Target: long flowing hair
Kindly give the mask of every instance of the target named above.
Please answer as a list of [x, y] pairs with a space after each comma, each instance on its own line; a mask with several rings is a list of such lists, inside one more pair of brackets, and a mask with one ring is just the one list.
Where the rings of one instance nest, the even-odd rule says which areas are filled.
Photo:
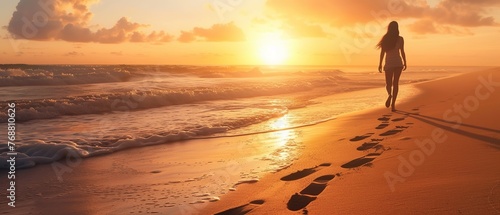
[[387, 51], [392, 49], [395, 48], [397, 42], [399, 37], [399, 30], [398, 23], [395, 21], [393, 21], [389, 23], [387, 33], [385, 34], [377, 45], [377, 48], [380, 49], [380, 47], [383, 51]]

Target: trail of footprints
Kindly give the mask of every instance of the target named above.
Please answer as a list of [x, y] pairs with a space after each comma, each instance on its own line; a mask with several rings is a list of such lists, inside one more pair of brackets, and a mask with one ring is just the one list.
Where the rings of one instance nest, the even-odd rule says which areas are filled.
[[[307, 212], [305, 208], [321, 194], [325, 190], [328, 185], [328, 183], [336, 177], [341, 176], [341, 172], [336, 174], [328, 174], [317, 177], [306, 187], [300, 191], [292, 195], [287, 203], [287, 208], [292, 211], [297, 211], [302, 209]], [[371, 138], [370, 141], [362, 143], [356, 150], [361, 151], [376, 150], [361, 157], [352, 160], [340, 166], [347, 169], [357, 168], [370, 165], [372, 161], [382, 154], [385, 150], [384, 146], [380, 144], [385, 138]], [[282, 181], [287, 181], [287, 182], [299, 180], [317, 172], [324, 168], [331, 166], [331, 163], [323, 163], [314, 167], [302, 169], [281, 178]], [[251, 202], [216, 214], [217, 215], [239, 215], [246, 214], [264, 204], [265, 200], [255, 200]], [[383, 129], [389, 126], [391, 122], [399, 122], [405, 120], [407, 116], [393, 119], [391, 121], [392, 114], [387, 114], [378, 119], [382, 123], [374, 129]], [[395, 135], [403, 131], [414, 123], [406, 123], [406, 126], [400, 125], [396, 126], [392, 129], [386, 131], [379, 134], [379, 136], [384, 137]], [[353, 137], [348, 141], [355, 142], [360, 141], [371, 137], [376, 133], [367, 133], [362, 135]], [[418, 107], [411, 110], [414, 111], [419, 111]]]

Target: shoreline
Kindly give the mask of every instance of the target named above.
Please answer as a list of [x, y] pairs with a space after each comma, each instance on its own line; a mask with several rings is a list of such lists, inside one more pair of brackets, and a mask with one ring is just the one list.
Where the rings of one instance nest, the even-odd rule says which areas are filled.
[[[27, 157], [18, 158], [18, 169], [29, 169], [34, 167], [52, 162], [58, 162], [65, 159], [73, 159], [76, 157], [84, 159], [108, 155], [126, 150], [135, 149], [141, 147], [145, 147], [164, 144], [174, 144], [194, 140], [201, 140], [256, 135], [306, 127], [328, 122], [344, 114], [359, 111], [357, 110], [351, 110], [347, 111], [338, 109], [331, 112], [336, 113], [322, 119], [310, 122], [294, 123], [284, 126], [280, 125], [279, 128], [268, 128], [269, 130], [261, 130], [257, 127], [260, 125], [269, 126], [274, 121], [278, 120], [283, 117], [272, 118], [265, 121], [247, 126], [245, 129], [254, 128], [247, 131], [240, 131], [242, 128], [221, 132], [217, 132], [208, 136], [203, 135], [190, 137], [181, 133], [176, 134], [172, 137], [163, 137], [164, 140], [155, 140], [159, 138], [154, 138], [150, 141], [143, 139], [148, 144], [127, 144], [112, 146], [108, 148], [104, 148], [92, 150], [82, 148], [78, 145], [66, 145], [66, 147], [52, 143], [27, 145], [22, 151], [43, 151], [44, 155], [37, 158]], [[320, 100], [319, 104], [329, 100], [341, 99], [344, 102], [354, 102], [346, 98], [351, 96], [355, 97], [360, 94], [369, 94], [373, 96], [382, 98], [378, 92], [378, 88], [374, 87], [365, 89], [342, 92], [337, 92], [331, 95], [325, 96], [321, 96], [311, 100]], [[369, 109], [365, 103], [370, 102], [366, 99], [358, 103], [363, 103], [361, 110]], [[408, 97], [411, 95], [403, 95], [399, 97]], [[293, 112], [302, 108], [289, 110]], [[312, 108], [315, 104], [309, 106], [305, 108]], [[400, 86], [411, 85], [409, 84], [404, 84]], [[6, 165], [5, 160], [2, 164]], [[60, 159], [54, 161], [54, 158]], [[1, 171], [6, 169], [0, 169]]]
[[[32, 123], [20, 124], [22, 130], [26, 130], [25, 134], [28, 138], [22, 142], [30, 142], [36, 144], [28, 144], [21, 146], [20, 151], [29, 151], [32, 153], [35, 151], [44, 151], [43, 157], [37, 158], [32, 158], [28, 157], [18, 158], [18, 167], [22, 169], [31, 167], [40, 161], [40, 163], [47, 163], [53, 160], [64, 158], [64, 154], [79, 154], [80, 157], [92, 157], [103, 154], [114, 153], [130, 147], [134, 148], [146, 145], [151, 145], [162, 144], [165, 142], [176, 142], [180, 140], [199, 139], [205, 139], [209, 135], [224, 137], [235, 136], [234, 133], [255, 134], [264, 131], [277, 130], [273, 128], [255, 129], [244, 130], [250, 128], [255, 128], [260, 125], [265, 126], [266, 122], [255, 123], [242, 129], [229, 129], [223, 133], [217, 133], [224, 130], [225, 126], [213, 128], [209, 126], [201, 129], [185, 129], [181, 126], [177, 127], [182, 131], [177, 134], [175, 129], [171, 130], [167, 129], [164, 131], [161, 125], [158, 129], [146, 134], [135, 132], [128, 126], [119, 127], [123, 132], [114, 133], [102, 128], [120, 124], [127, 125], [131, 125], [134, 123], [141, 123], [141, 120], [129, 121], [125, 121], [128, 111], [119, 111], [110, 115], [105, 114], [93, 117], [93, 114], [86, 114], [91, 117], [86, 118], [85, 115], [75, 115], [75, 120], [69, 117], [56, 117], [53, 119], [48, 119], [46, 127], [43, 121], [34, 120]], [[318, 124], [308, 122], [316, 122], [336, 116], [338, 114], [333, 114], [312, 119], [307, 118], [307, 114], [297, 118], [307, 119], [311, 121], [294, 122], [289, 125], [294, 129], [303, 125]], [[71, 134], [63, 128], [59, 128], [58, 125], [65, 125], [68, 127], [84, 128], [79, 131]], [[156, 116], [169, 115], [164, 113], [158, 114], [147, 115], [148, 111], [141, 113], [134, 110], [133, 114], [146, 114], [148, 119]], [[89, 125], [85, 127], [84, 123], [74, 123], [71, 121], [90, 121]], [[0, 162], [0, 166], [7, 166], [5, 156]], [[39, 137], [38, 133], [48, 133], [47, 137]], [[111, 132], [116, 136], [108, 138], [104, 136]], [[67, 137], [59, 135], [64, 131], [68, 132]], [[70, 109], [74, 108], [78, 110], [82, 107], [68, 107], [65, 109]], [[203, 126], [208, 123], [193, 123], [194, 125], [198, 124]], [[65, 143], [67, 147], [61, 147], [60, 142]], [[345, 104], [351, 104], [354, 102], [346, 100]], [[333, 113], [342, 113], [345, 111], [338, 111], [336, 109]], [[165, 119], [155, 122], [160, 125]], [[35, 143], [47, 143], [49, 144], [38, 145]], [[52, 132], [54, 129], [61, 132]], [[373, 75], [375, 77], [383, 77], [378, 75]], [[147, 125], [142, 125], [139, 127], [147, 127]], [[133, 136], [131, 140], [127, 135]], [[422, 81], [422, 78], [415, 81]], [[269, 122], [274, 120], [272, 119], [266, 121]], [[316, 114], [310, 114], [311, 117]], [[21, 112], [26, 110], [21, 109]]]
[[[169, 186], [176, 185], [182, 186], [175, 177], [175, 169], [168, 169], [169, 164], [166, 155], [173, 157], [178, 155], [168, 155], [168, 148], [183, 144], [195, 148], [199, 146], [209, 144], [216, 146], [213, 151], [219, 153], [222, 148], [224, 157], [206, 159], [218, 162], [237, 161], [225, 168], [232, 181], [235, 174], [239, 178], [238, 165], [238, 156], [250, 149], [260, 151], [264, 154], [269, 154], [269, 150], [253, 146], [249, 148], [244, 147], [256, 143], [274, 147], [278, 150], [282, 146], [289, 147], [287, 153], [293, 153], [298, 147], [301, 155], [294, 155], [298, 157], [275, 166], [280, 170], [275, 173], [263, 172], [262, 179], [251, 181], [254, 175], [248, 174], [248, 180], [239, 185], [236, 191], [206, 197], [221, 197], [219, 202], [214, 198], [215, 203], [192, 204], [187, 208], [178, 208], [177, 212], [185, 212], [189, 214], [203, 214], [220, 212], [232, 208], [244, 205], [256, 213], [289, 213], [286, 204], [292, 196], [320, 176], [319, 172], [327, 172], [334, 177], [326, 182], [316, 183], [325, 190], [315, 195], [316, 199], [300, 210], [319, 211], [325, 212], [334, 209], [339, 212], [355, 206], [353, 199], [340, 201], [345, 204], [339, 208], [329, 208], [328, 199], [338, 200], [337, 192], [329, 188], [338, 189], [337, 185], [332, 185], [341, 181], [353, 188], [363, 187], [373, 193], [365, 184], [352, 183], [352, 181], [361, 183], [380, 170], [379, 165], [394, 170], [392, 162], [400, 153], [411, 152], [416, 148], [411, 146], [397, 147], [396, 142], [424, 138], [433, 127], [416, 118], [424, 113], [436, 118], [436, 112], [440, 108], [412, 107], [415, 100], [425, 103], [428, 96], [437, 98], [442, 95], [429, 90], [443, 90], [434, 83], [440, 82], [449, 84], [460, 77], [486, 73], [482, 71], [416, 84], [418, 86], [425, 85], [422, 93], [397, 106], [403, 110], [409, 111], [391, 113], [386, 109], [376, 108], [342, 115], [336, 119], [310, 126], [288, 129], [297, 133], [294, 137], [287, 139], [295, 141], [298, 145], [290, 146], [285, 142], [279, 145], [274, 144], [283, 137], [272, 137], [262, 134], [195, 140], [188, 140], [190, 144], [174, 143], [170, 146], [158, 145], [122, 151], [108, 155], [95, 157], [90, 160], [76, 161], [66, 160], [67, 164], [78, 164], [78, 168], [72, 168], [61, 181], [54, 173], [51, 165], [45, 165], [26, 171], [19, 171], [19, 190], [24, 196], [19, 196], [20, 207], [10, 212], [54, 213], [106, 213], [155, 212], [171, 211], [176, 207], [165, 203], [172, 194], [168, 192]], [[393, 124], [400, 126], [409, 126], [399, 131], [388, 132], [383, 141], [376, 141], [379, 149], [370, 148], [366, 151], [355, 150], [364, 140], [349, 141], [357, 137], [370, 139], [380, 133], [397, 129]], [[297, 171], [314, 167], [315, 173], [284, 183], [280, 178]], [[210, 153], [202, 154], [194, 153], [192, 160], [198, 166], [190, 167], [194, 172], [210, 167], [210, 163], [202, 163], [196, 156], [205, 156], [210, 157]], [[462, 125], [476, 125], [483, 120], [483, 116], [464, 119]], [[485, 126], [494, 134], [500, 129], [492, 118]], [[243, 147], [235, 155], [230, 142], [240, 142]], [[396, 190], [410, 189], [406, 183], [396, 183]], [[364, 158], [347, 165], [354, 168], [341, 168], [355, 157]], [[498, 151], [491, 152], [481, 148], [485, 152], [487, 156], [498, 156]], [[442, 102], [448, 104], [461, 100], [452, 96], [450, 100]], [[364, 192], [358, 189], [352, 196], [360, 197]], [[379, 124], [390, 124], [381, 129], [373, 129]], [[142, 209], [132, 208], [133, 204], [143, 204]], [[389, 190], [382, 180], [376, 180], [384, 186], [385, 193]], [[391, 118], [387, 123], [377, 119], [384, 117]], [[58, 209], [50, 208], [62, 202], [63, 206]], [[456, 139], [455, 134], [449, 134], [447, 140]], [[195, 186], [204, 186], [204, 181], [200, 180]], [[476, 137], [492, 135], [476, 133]], [[495, 179], [494, 175], [484, 174], [490, 179]], [[357, 174], [367, 176], [361, 180]], [[303, 197], [299, 196], [300, 203], [304, 203]], [[371, 163], [371, 168], [361, 167]], [[494, 105], [486, 111], [494, 111]], [[156, 147], [155, 151], [147, 150], [152, 147]], [[365, 206], [376, 206], [373, 202]], [[348, 189], [344, 188], [345, 193], [351, 193]], [[412, 210], [405, 211], [401, 208], [400, 212], [411, 212]], [[256, 162], [252, 158], [246, 162]], [[392, 121], [399, 118], [405, 118], [398, 121]], [[496, 135], [492, 140], [500, 139]], [[229, 184], [223, 190], [231, 188]], [[490, 95], [498, 97], [498, 93]], [[330, 158], [334, 153], [336, 158]], [[83, 207], [80, 202], [86, 202]], [[492, 80], [499, 80], [498, 76]]]

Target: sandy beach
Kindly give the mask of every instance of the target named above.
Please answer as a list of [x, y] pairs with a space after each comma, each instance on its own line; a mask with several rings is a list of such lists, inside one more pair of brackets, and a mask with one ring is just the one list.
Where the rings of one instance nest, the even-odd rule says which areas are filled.
[[[500, 169], [497, 164], [500, 160], [500, 131], [499, 116], [494, 113], [500, 106], [498, 90], [499, 70], [494, 69], [418, 84], [423, 93], [398, 106], [398, 111], [392, 113], [383, 109], [376, 109], [343, 117], [337, 120], [307, 129], [310, 138], [300, 159], [288, 169], [266, 177], [258, 183], [240, 188], [237, 192], [226, 195], [222, 201], [209, 205], [203, 213], [239, 214], [238, 212], [251, 210], [251, 214], [393, 214], [498, 214], [500, 210]], [[319, 169], [313, 167], [325, 162], [332, 165]], [[294, 176], [290, 182], [282, 179], [287, 176]], [[318, 171], [303, 171], [312, 168]], [[262, 201], [250, 203], [256, 200]]]
[[[500, 69], [496, 68], [402, 87], [403, 91], [411, 87], [416, 87], [421, 90], [419, 94], [403, 101], [397, 106], [397, 111], [392, 112], [381, 105], [368, 110], [342, 115], [336, 119], [317, 125], [270, 133], [233, 137], [194, 140], [184, 143], [161, 145], [140, 148], [88, 159], [69, 158], [54, 165], [41, 165], [31, 169], [17, 171], [16, 180], [16, 208], [2, 209], [1, 214], [233, 214], [462, 214], [499, 214], [500, 208], [500, 117], [497, 113], [500, 106]], [[237, 186], [228, 183], [218, 194], [204, 194], [196, 191], [211, 185], [203, 178], [195, 178], [198, 172], [215, 166], [225, 172], [229, 181], [247, 178]], [[182, 207], [175, 207], [168, 198], [175, 198], [175, 186], [189, 186], [193, 191], [193, 196], [204, 197], [205, 201]], [[280, 162], [271, 164], [246, 158], [240, 159], [247, 151], [267, 153], [270, 147], [283, 159], [273, 159]], [[259, 171], [268, 173], [244, 176], [240, 174], [242, 168], [259, 169], [266, 165], [275, 166], [274, 171]], [[193, 175], [193, 180], [176, 177], [176, 168], [189, 168]], [[293, 134], [295, 145], [277, 144], [283, 136], [289, 137]], [[248, 147], [244, 144], [236, 150], [231, 143], [257, 143], [262, 147]], [[168, 152], [182, 144], [187, 153], [181, 155]], [[206, 147], [205, 153], [191, 153], [190, 148]], [[185, 164], [173, 164], [172, 160], [183, 160]], [[190, 197], [176, 196], [188, 201]], [[285, 153], [299, 153], [292, 156]], [[384, 89], [374, 89], [383, 93]]]

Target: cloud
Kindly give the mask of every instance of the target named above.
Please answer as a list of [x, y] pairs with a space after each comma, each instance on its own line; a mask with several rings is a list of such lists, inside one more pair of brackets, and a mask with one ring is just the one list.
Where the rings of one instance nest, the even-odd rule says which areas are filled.
[[496, 5], [500, 5], [500, 2], [497, 0], [446, 0], [447, 2], [454, 3], [462, 3], [471, 4], [480, 5], [489, 6]]
[[451, 25], [436, 24], [433, 20], [427, 19], [423, 19], [415, 22], [409, 25], [408, 28], [413, 32], [417, 34], [423, 35], [428, 34], [437, 34], [435, 33], [444, 34], [465, 35], [473, 35], [473, 33], [467, 29], [460, 28], [449, 26]]
[[179, 42], [183, 42], [186, 43], [191, 42], [196, 40], [196, 35], [195, 37], [194, 33], [185, 31], [181, 31], [181, 34], [178, 39]]
[[[497, 23], [493, 16], [488, 14], [488, 8], [496, 6], [500, 6], [500, 1], [496, 0], [443, 0], [433, 7], [428, 4], [426, 0], [359, 0], [355, 2], [340, 0], [317, 0], [299, 1], [277, 0], [268, 0], [266, 6], [268, 10], [268, 14], [272, 14], [276, 19], [285, 20], [291, 20], [296, 19], [303, 23], [326, 24], [336, 28], [351, 27], [376, 21], [385, 27], [390, 20], [417, 20], [409, 28], [416, 33], [430, 33], [457, 32], [454, 29], [484, 26], [495, 26]], [[296, 26], [300, 29], [300, 22], [295, 22]]]
[[83, 56], [84, 54], [79, 52], [73, 51], [71, 52], [69, 52], [63, 55], [64, 56], [70, 57]]
[[195, 53], [187, 54], [184, 56], [193, 57], [221, 57], [234, 56], [234, 55], [226, 53], [207, 52], [202, 52], [204, 53]]
[[500, 5], [500, 1], [492, 0], [443, 0], [434, 7], [427, 7], [421, 17], [409, 26], [409, 29], [413, 32], [419, 34], [432, 34], [436, 33], [445, 34], [470, 35], [473, 34], [467, 29], [474, 27], [491, 26], [495, 26], [498, 24], [493, 16], [489, 16], [487, 13], [487, 8], [488, 8]]
[[419, 34], [436, 33], [438, 32], [435, 25], [433, 21], [429, 19], [422, 19], [424, 20], [420, 20], [413, 23], [408, 26], [410, 30], [414, 32]]
[[434, 8], [430, 9], [427, 15], [428, 17], [433, 19], [435, 22], [440, 23], [469, 27], [484, 26], [490, 26], [495, 25], [495, 21], [493, 17], [485, 15], [485, 6], [492, 6], [499, 2], [498, 1], [480, 0], [481, 1], [459, 0], [443, 0]]
[[16, 10], [13, 14], [8, 26], [8, 30], [18, 38], [38, 40], [48, 40], [58, 37], [58, 33], [64, 28], [66, 24], [85, 25], [90, 19], [92, 15], [88, 10], [87, 6], [93, 2], [84, 0], [82, 1], [75, 0], [59, 1], [42, 1], [20, 0], [17, 6]]
[[[404, 2], [391, 3], [391, 0], [379, 0], [375, 1], [371, 0], [359, 0], [355, 2], [342, 0], [317, 0], [299, 1], [277, 0], [268, 0], [266, 5], [273, 14], [277, 14], [278, 17], [284, 17], [288, 19], [295, 17], [312, 22], [328, 23], [334, 26], [342, 26], [369, 22], [374, 19], [373, 13], [376, 13], [380, 11], [387, 11], [392, 14], [400, 13], [403, 7], [411, 8]], [[412, 9], [412, 13], [416, 13], [413, 8]]]
[[325, 32], [321, 26], [315, 24], [311, 24], [295, 19], [291, 19], [293, 20], [289, 20], [286, 24], [286, 28], [285, 28], [289, 33], [289, 35], [297, 37], [326, 37], [327, 33]]
[[160, 31], [158, 32], [154, 31], [147, 35], [143, 33], [139, 32], [134, 32], [131, 37], [130, 40], [132, 42], [144, 42], [151, 41], [166, 42], [170, 42], [174, 40], [174, 36], [166, 33], [164, 31]]
[[89, 29], [85, 27], [74, 25], [70, 23], [65, 26], [59, 33], [59, 34], [57, 38], [46, 38], [49, 39], [59, 39], [70, 42], [91, 42], [95, 41], [95, 36], [93, 32]]
[[17, 39], [40, 40], [62, 40], [70, 42], [77, 42], [116, 43], [121, 43], [130, 41], [135, 42], [167, 42], [173, 40], [171, 36], [162, 31], [158, 33], [154, 32], [147, 35], [138, 30], [149, 26], [129, 21], [126, 17], [120, 18], [112, 28], [100, 28], [95, 31], [91, 30], [88, 24], [93, 15], [89, 10], [89, 6], [98, 1], [92, 0], [72, 0], [56, 1], [52, 0], [46, 1], [20, 0], [14, 12], [7, 28], [10, 33]]
[[216, 24], [209, 28], [204, 28], [196, 27], [189, 31], [182, 31], [180, 37], [179, 35], [178, 41], [182, 42], [205, 41], [212, 42], [216, 42], [231, 41], [229, 42], [243, 41], [245, 40], [245, 36], [242, 30], [238, 27], [232, 22], [225, 24]]
[[143, 25], [136, 23], [129, 22], [126, 18], [121, 18], [115, 25], [115, 26], [109, 29], [103, 28], [99, 29], [95, 34], [95, 39], [97, 42], [104, 43], [120, 43], [128, 41], [133, 34], [134, 33], [135, 33], [138, 28], [142, 27], [146, 27], [146, 25]]
[[121, 51], [119, 52], [110, 52], [110, 54], [118, 56], [122, 56], [123, 54], [123, 52]]

